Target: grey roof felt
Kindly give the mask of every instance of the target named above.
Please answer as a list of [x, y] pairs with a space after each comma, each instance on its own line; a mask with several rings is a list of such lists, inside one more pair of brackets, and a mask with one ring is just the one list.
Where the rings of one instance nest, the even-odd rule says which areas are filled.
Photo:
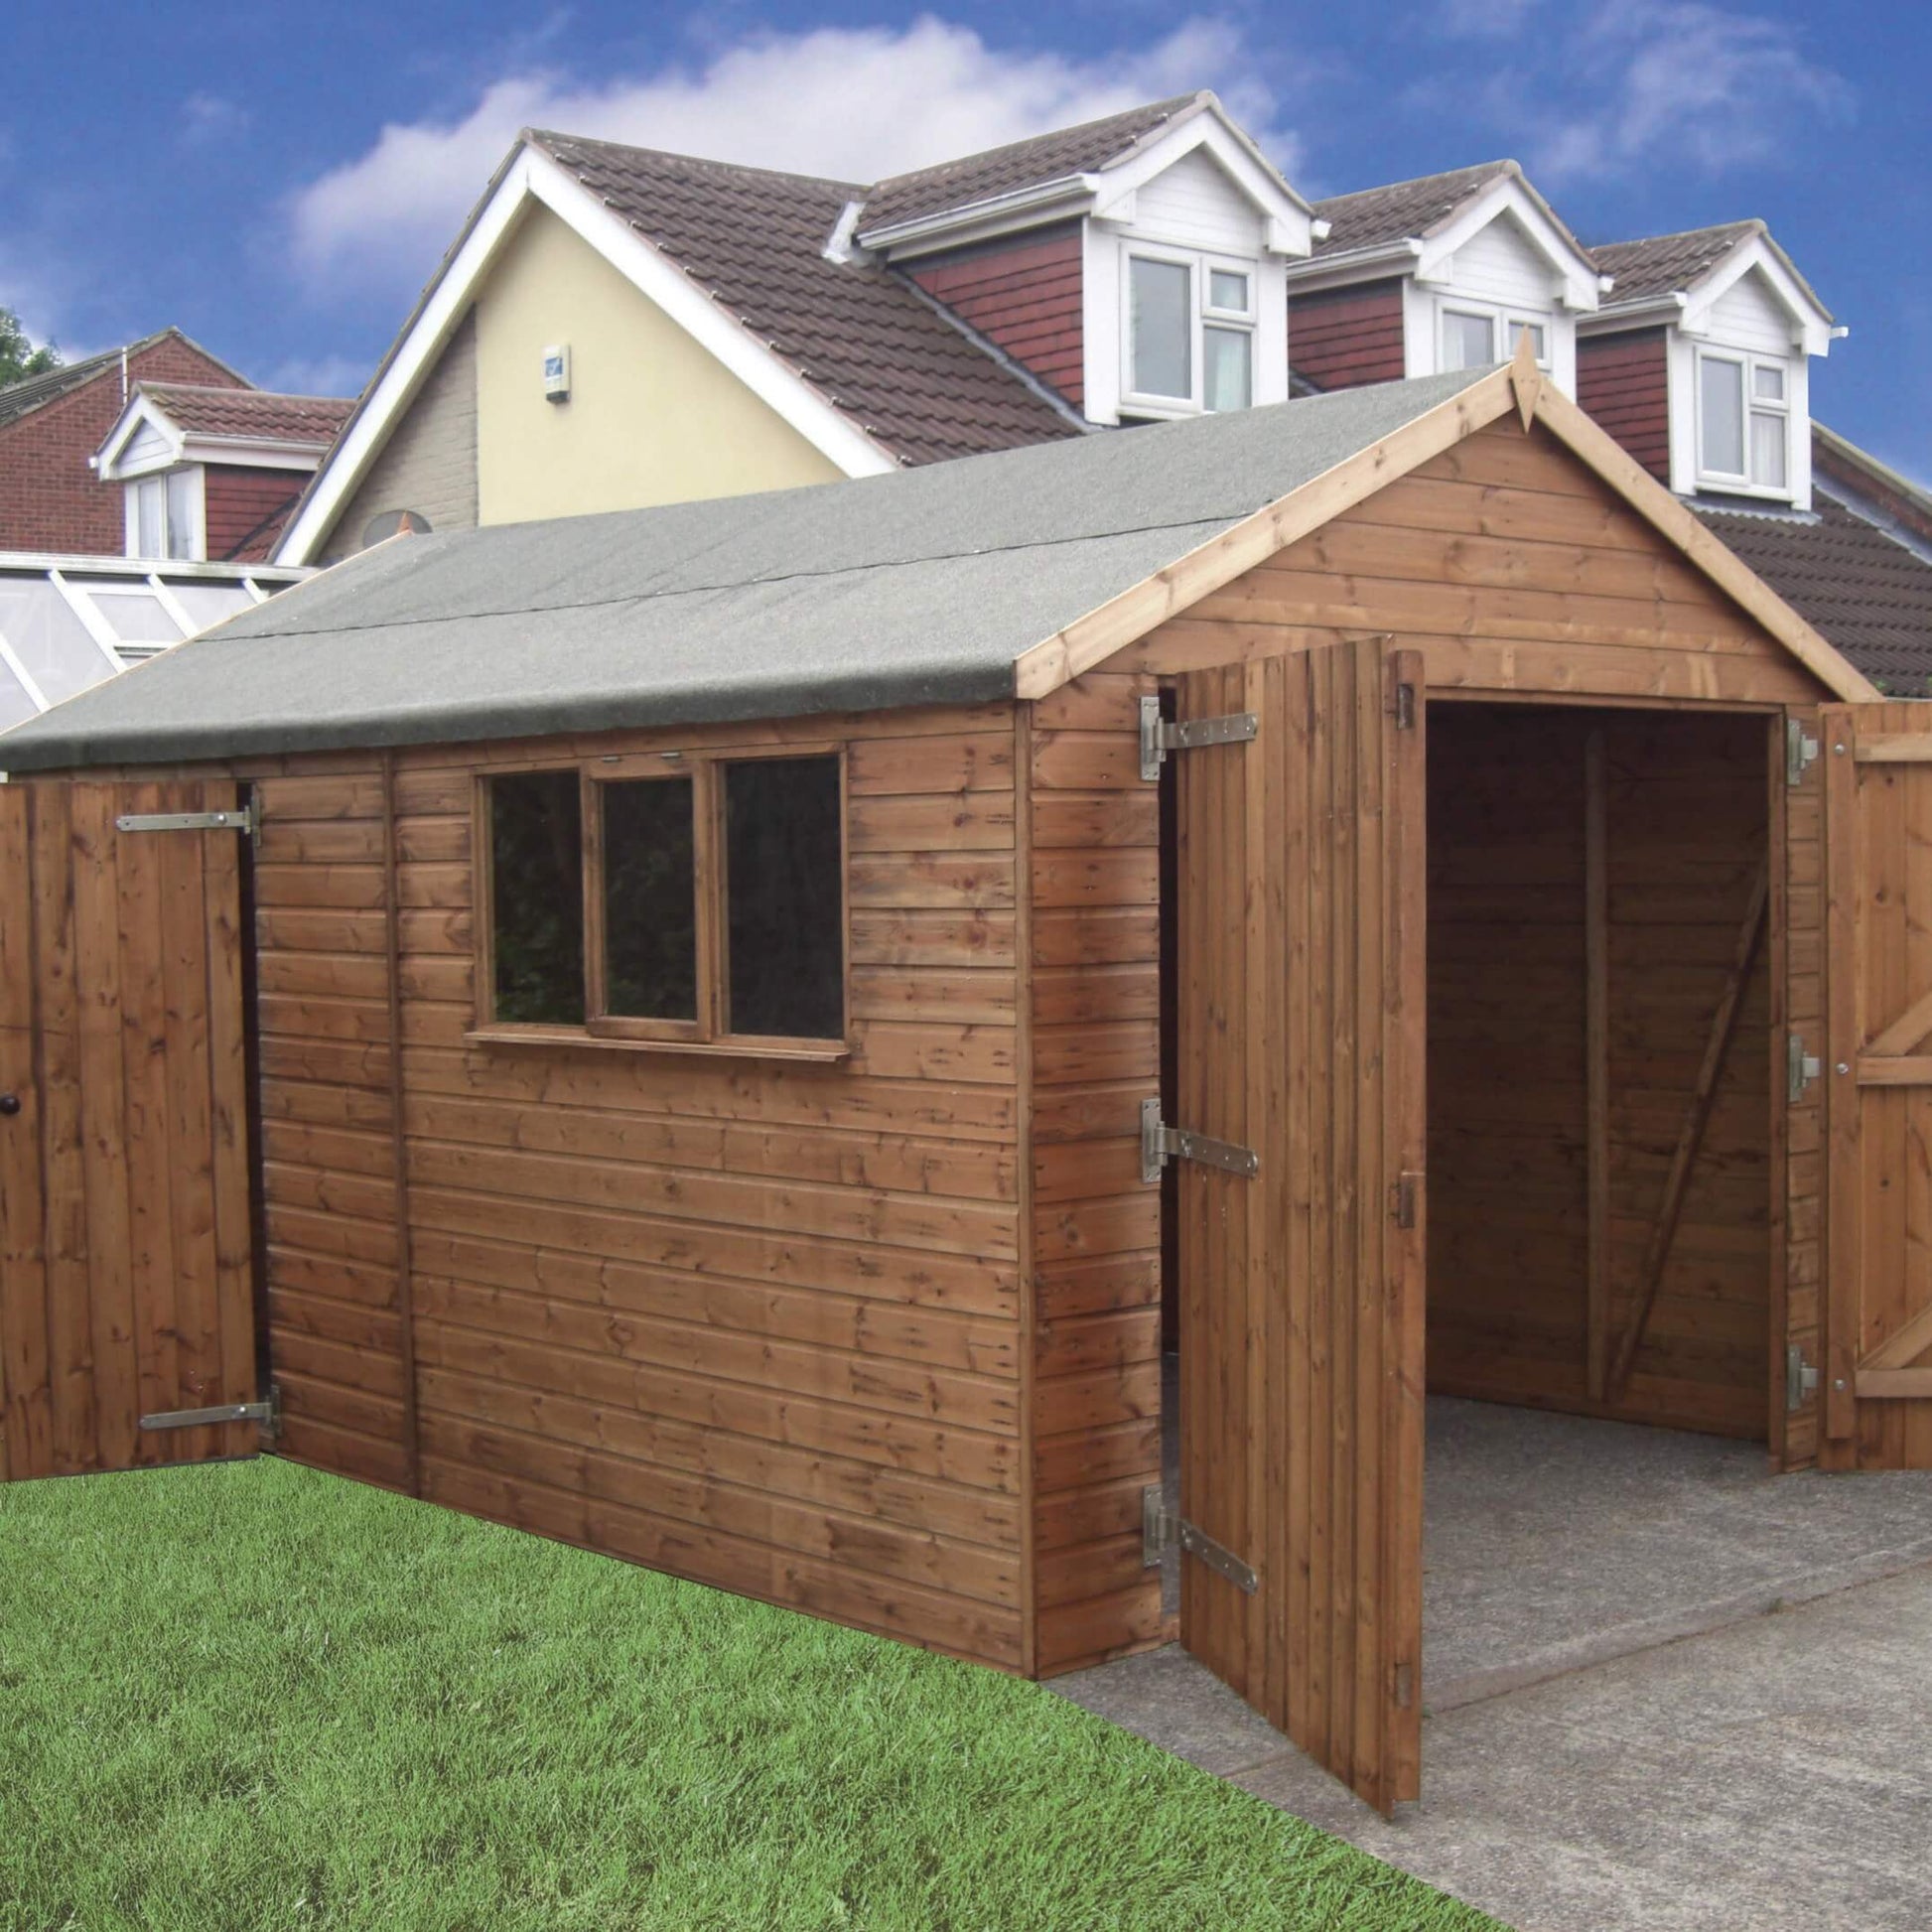
[[0, 738], [0, 768], [14, 771], [339, 748], [418, 744], [992, 699], [1012, 694], [1016, 658], [1216, 534], [1358, 453], [1479, 380], [1484, 371], [1460, 371], [1174, 424], [1126, 430], [862, 480], [745, 497], [391, 540]]

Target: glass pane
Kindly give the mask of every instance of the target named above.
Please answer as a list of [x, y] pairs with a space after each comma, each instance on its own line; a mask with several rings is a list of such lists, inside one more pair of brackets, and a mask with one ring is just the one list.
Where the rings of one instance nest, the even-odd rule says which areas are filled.
[[1532, 354], [1539, 363], [1547, 361], [1546, 329], [1543, 324], [1521, 318], [1511, 318], [1506, 327], [1505, 352], [1511, 356], [1515, 354], [1518, 343], [1526, 332], [1529, 336]]
[[[136, 644], [172, 644], [180, 640], [184, 633], [156, 598], [148, 593], [100, 593], [91, 598], [93, 606], [121, 641]], [[88, 595], [83, 586], [75, 585], [82, 595]]]
[[172, 593], [188, 614], [198, 631], [211, 626], [243, 610], [253, 608], [253, 601], [245, 590], [238, 586], [182, 582], [169, 584]]
[[[38, 708], [4, 662], [0, 662], [0, 733], [37, 715]], [[0, 754], [0, 771], [5, 768], [4, 754]]]
[[1786, 483], [1787, 419], [1781, 414], [1754, 412], [1751, 419], [1752, 456], [1751, 477], [1753, 483], [1766, 487], [1784, 487]]
[[165, 486], [163, 480], [157, 478], [145, 480], [133, 485], [137, 500], [138, 544], [136, 554], [145, 558], [158, 558], [164, 555], [164, 532]]
[[1742, 477], [1744, 473], [1743, 426], [1743, 367], [1738, 363], [1704, 356], [1699, 363], [1702, 413], [1701, 467], [1704, 471]]
[[97, 684], [114, 673], [114, 667], [53, 584], [44, 577], [0, 581], [0, 632], [50, 705]]
[[1443, 316], [1445, 370], [1453, 370], [1486, 366], [1497, 359], [1494, 351], [1492, 323], [1488, 316], [1450, 311]]
[[610, 1015], [687, 1021], [697, 1019], [695, 853], [692, 779], [685, 777], [601, 783], [605, 910], [606, 996]]
[[1247, 408], [1252, 400], [1251, 370], [1252, 338], [1249, 332], [1209, 326], [1203, 331], [1204, 348], [1205, 408], [1217, 411]]
[[180, 559], [192, 559], [194, 552], [194, 517], [193, 496], [196, 478], [193, 472], [185, 471], [170, 472], [167, 478], [168, 557]]
[[1249, 278], [1245, 273], [1213, 268], [1210, 272], [1209, 305], [1215, 309], [1246, 314], [1249, 310]]
[[1145, 394], [1188, 400], [1192, 395], [1191, 354], [1190, 271], [1185, 265], [1135, 258], [1131, 260], [1131, 316], [1134, 391]]
[[1781, 366], [1774, 364], [1757, 364], [1753, 370], [1753, 393], [1756, 399], [1779, 401], [1785, 398], [1785, 371]]
[[734, 1034], [824, 1039], [841, 1038], [845, 1028], [843, 993], [843, 891], [838, 760], [834, 757], [739, 761], [725, 766], [729, 1029]]
[[578, 774], [573, 770], [504, 775], [489, 780], [492, 878], [493, 1014], [498, 1021], [581, 1025], [585, 1018], [580, 795]]

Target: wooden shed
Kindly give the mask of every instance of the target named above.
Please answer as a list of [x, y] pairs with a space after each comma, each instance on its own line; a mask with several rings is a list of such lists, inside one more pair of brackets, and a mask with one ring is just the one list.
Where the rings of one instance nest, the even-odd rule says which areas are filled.
[[[1419, 1790], [1424, 1389], [1756, 1439], [1780, 1468], [1932, 1466], [1932, 1177], [1926, 1171], [1932, 936], [1932, 709], [1877, 703], [1870, 686], [1528, 364], [1410, 383], [766, 497], [392, 542], [0, 741], [0, 1366], [5, 1475], [246, 1452], [273, 1384], [280, 1454], [1001, 1668], [1043, 1676], [1176, 1637], [1360, 1794], [1385, 1807]], [[1149, 1560], [1169, 1537], [1184, 1552], [1177, 1618]], [[1162, 1488], [1163, 1426], [1177, 1432], [1178, 1493]]]

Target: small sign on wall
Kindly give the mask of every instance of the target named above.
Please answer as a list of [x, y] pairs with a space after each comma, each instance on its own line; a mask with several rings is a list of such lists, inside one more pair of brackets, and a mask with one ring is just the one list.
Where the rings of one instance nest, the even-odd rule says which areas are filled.
[[558, 403], [569, 400], [571, 391], [570, 352], [568, 344], [546, 346], [543, 351], [543, 375], [545, 400]]

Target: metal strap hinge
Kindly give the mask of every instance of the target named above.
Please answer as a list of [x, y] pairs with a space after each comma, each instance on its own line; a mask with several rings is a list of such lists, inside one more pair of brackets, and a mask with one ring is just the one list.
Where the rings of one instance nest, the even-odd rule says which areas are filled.
[[1249, 1177], [1259, 1173], [1259, 1158], [1253, 1150], [1183, 1130], [1168, 1127], [1162, 1122], [1160, 1100], [1150, 1097], [1141, 1104], [1141, 1165], [1143, 1181], [1150, 1182], [1158, 1179], [1170, 1158], [1181, 1158]]
[[1818, 1368], [1807, 1360], [1800, 1344], [1791, 1342], [1787, 1347], [1786, 1401], [1789, 1414], [1799, 1412], [1814, 1398], [1818, 1389], [1820, 1377]]
[[1143, 1491], [1144, 1568], [1158, 1568], [1167, 1550], [1177, 1547], [1181, 1553], [1195, 1558], [1248, 1593], [1256, 1593], [1260, 1582], [1255, 1571], [1230, 1551], [1167, 1505], [1161, 1485], [1148, 1485]]
[[1141, 778], [1151, 781], [1157, 779], [1163, 762], [1170, 752], [1254, 741], [1258, 732], [1258, 715], [1250, 712], [1179, 722], [1163, 720], [1158, 695], [1142, 695], [1139, 713]]
[[1822, 1070], [1820, 1057], [1806, 1052], [1803, 1036], [1795, 1032], [1788, 1035], [1787, 1052], [1787, 1097], [1790, 1104], [1801, 1101], [1808, 1085], [1819, 1077]]
[[1806, 769], [1819, 756], [1820, 747], [1818, 739], [1807, 734], [1798, 719], [1792, 718], [1787, 720], [1786, 743], [1786, 780], [1788, 785], [1795, 786], [1801, 782]]
[[1389, 708], [1397, 730], [1414, 730], [1416, 725], [1416, 687], [1412, 682], [1400, 681], [1394, 684], [1392, 691], [1392, 701]]
[[154, 832], [180, 830], [228, 829], [251, 834], [255, 828], [252, 809], [243, 807], [238, 809], [175, 813], [130, 813], [117, 816], [116, 827], [121, 832]]
[[194, 1409], [146, 1414], [139, 1418], [139, 1429], [157, 1431], [253, 1421], [262, 1424], [271, 1442], [279, 1437], [281, 1425], [281, 1394], [278, 1386], [271, 1385], [268, 1398], [262, 1401], [218, 1405]]

